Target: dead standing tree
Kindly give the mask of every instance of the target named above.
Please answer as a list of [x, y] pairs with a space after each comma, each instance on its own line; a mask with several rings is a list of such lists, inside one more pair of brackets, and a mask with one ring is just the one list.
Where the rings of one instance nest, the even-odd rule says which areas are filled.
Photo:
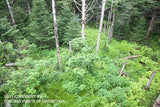
[[[94, 14], [91, 14], [93, 15], [88, 18], [89, 15], [87, 13], [90, 11], [94, 12], [92, 10], [95, 6], [97, 2], [97, 0], [92, 0], [88, 3], [86, 5], [86, 0], [81, 0], [82, 3], [81, 4], [79, 3], [75, 0], [73, 0], [75, 4], [77, 9], [81, 12], [82, 16], [82, 39], [85, 40], [85, 26], [87, 22], [91, 19], [92, 19], [92, 18]], [[81, 8], [82, 9], [79, 8], [80, 6]]]
[[61, 73], [61, 61], [59, 47], [58, 34], [57, 27], [56, 14], [55, 6], [55, 2], [56, 1], [52, 0], [52, 10], [53, 14], [54, 26], [55, 36], [56, 46], [58, 58], [59, 66], [59, 70]]
[[145, 40], [147, 40], [151, 31], [153, 31], [153, 28], [156, 17], [157, 10], [154, 10], [154, 13], [153, 13], [151, 21], [149, 26], [148, 29], [147, 33], [145, 37]]
[[111, 28], [112, 20], [111, 21], [112, 16], [113, 4], [113, 0], [112, 0], [110, 12], [109, 10], [108, 20], [107, 27], [108, 30], [107, 43], [108, 44], [109, 37]]
[[6, 0], [7, 5], [10, 13], [13, 25], [15, 25], [15, 22], [12, 10], [10, 4], [8, 0]]
[[102, 2], [102, 6], [101, 17], [99, 30], [97, 42], [97, 45], [95, 55], [99, 54], [98, 53], [98, 52], [100, 41], [101, 34], [103, 25], [104, 14], [105, 10], [106, 0], [103, 0]]
[[[112, 0], [111, 7], [111, 9], [108, 16], [108, 21], [107, 25], [108, 33], [107, 40], [107, 44], [108, 44], [109, 39], [111, 44], [111, 40], [113, 35], [114, 26], [116, 13], [117, 12], [113, 12], [113, 5], [114, 1]], [[112, 16], [113, 13], [113, 18]], [[115, 8], [114, 9], [115, 11]]]

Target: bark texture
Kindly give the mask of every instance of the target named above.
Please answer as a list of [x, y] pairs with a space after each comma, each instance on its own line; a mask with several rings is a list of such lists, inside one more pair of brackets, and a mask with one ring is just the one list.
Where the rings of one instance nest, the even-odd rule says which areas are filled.
[[54, 26], [55, 36], [56, 46], [58, 58], [59, 66], [59, 70], [61, 73], [61, 61], [59, 47], [58, 34], [57, 27], [56, 14], [55, 6], [55, 2], [56, 1], [52, 0], [52, 10], [53, 14]]

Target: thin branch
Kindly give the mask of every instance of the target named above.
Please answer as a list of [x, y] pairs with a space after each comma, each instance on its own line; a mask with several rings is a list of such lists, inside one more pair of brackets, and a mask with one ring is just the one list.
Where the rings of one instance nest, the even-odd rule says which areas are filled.
[[79, 8], [75, 2], [76, 8], [77, 6], [78, 11], [82, 12], [80, 8], [79, 10]]
[[73, 0], [75, 4], [80, 5], [78, 6], [83, 6], [76, 1], [77, 0]]
[[[86, 8], [87, 9], [86, 12], [86, 13], [90, 11], [91, 10], [96, 6], [97, 2], [98, 1], [94, 0], [91, 5], [88, 9]], [[93, 4], [94, 1], [96, 1], [94, 5]]]
[[132, 56], [120, 58], [117, 59], [131, 59], [139, 57], [141, 57], [141, 55], [136, 55], [138, 56]]

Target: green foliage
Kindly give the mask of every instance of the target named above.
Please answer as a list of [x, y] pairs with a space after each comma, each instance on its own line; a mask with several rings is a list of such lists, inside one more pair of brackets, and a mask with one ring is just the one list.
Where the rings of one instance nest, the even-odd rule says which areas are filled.
[[128, 36], [128, 37], [130, 41], [135, 41], [133, 42], [139, 43], [144, 41], [144, 34], [145, 36], [147, 32], [145, 31], [147, 31], [146, 27], [147, 29], [146, 22], [145, 18], [142, 18], [137, 21], [137, 25], [134, 27], [132, 33], [131, 31], [129, 35]]
[[50, 14], [48, 10], [45, 8], [47, 8], [44, 0], [35, 0], [37, 1], [33, 1], [33, 6], [31, 12], [30, 21], [31, 21], [30, 23], [27, 27], [28, 37], [27, 35], [28, 40], [32, 43], [34, 43], [40, 47], [43, 48], [54, 47], [55, 45], [54, 38], [53, 21], [52, 14]]
[[73, 13], [71, 10], [72, 9], [68, 6], [72, 5], [69, 3], [71, 2], [67, 2], [68, 0], [64, 1], [58, 1], [58, 4], [60, 7], [61, 8], [59, 12], [58, 10], [58, 23], [57, 21], [58, 25], [58, 29], [59, 39], [60, 43], [68, 44], [69, 42], [70, 41], [75, 38], [80, 36], [79, 29], [80, 31], [80, 27], [78, 17], [74, 14]]
[[0, 42], [0, 66], [5, 65], [5, 64], [10, 62], [10, 61], [14, 62], [16, 57], [16, 53], [14, 47], [13, 49], [13, 44], [9, 42], [10, 43]]
[[17, 38], [18, 34], [18, 31], [20, 31], [16, 29], [16, 26], [11, 26], [11, 23], [9, 23], [6, 17], [2, 17], [4, 18], [0, 18], [0, 37], [1, 35], [0, 39], [1, 41], [6, 42], [6, 41], [15, 42], [13, 41]]

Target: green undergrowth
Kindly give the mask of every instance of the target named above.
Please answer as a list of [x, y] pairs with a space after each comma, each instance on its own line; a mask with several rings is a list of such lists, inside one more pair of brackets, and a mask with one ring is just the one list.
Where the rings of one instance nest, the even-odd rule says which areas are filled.
[[[13, 107], [22, 107], [20, 106], [29, 107], [69, 107], [147, 107], [152, 106], [155, 100], [160, 92], [160, 70], [159, 63], [153, 49], [146, 46], [141, 46], [137, 44], [132, 44], [126, 41], [117, 41], [113, 39], [111, 43], [107, 44], [107, 38], [105, 34], [101, 35], [100, 47], [97, 55], [95, 55], [95, 50], [98, 32], [98, 29], [92, 28], [90, 27], [86, 29], [86, 41], [84, 41], [80, 38], [76, 38], [71, 41], [72, 51], [65, 47], [61, 47], [60, 50], [61, 56], [62, 72], [58, 72], [58, 62], [57, 57], [56, 50], [41, 50], [37, 49], [34, 45], [25, 45], [26, 48], [22, 49], [21, 58], [14, 59], [13, 57], [12, 61], [15, 61], [16, 65], [15, 67], [4, 67], [4, 62], [0, 68], [2, 73], [0, 75], [5, 81], [5, 83], [1, 85], [0, 94], [5, 91], [6, 94], [11, 95], [41, 95], [43, 100], [57, 100], [53, 103], [37, 103], [29, 104], [31, 103], [21, 104], [13, 104]], [[120, 58], [132, 56], [136, 56], [139, 55], [141, 56], [133, 59], [127, 60], [127, 64], [123, 71], [123, 75], [119, 77], [119, 72], [122, 68], [125, 59], [120, 59]], [[151, 75], [154, 70], [156, 70], [156, 73], [149, 90], [145, 90], [145, 87]], [[9, 56], [16, 54], [16, 53], [10, 54], [14, 48], [11, 45], [11, 48], [7, 50], [2, 47], [6, 44], [1, 44], [0, 48], [4, 51], [7, 51]], [[58, 100], [62, 100], [65, 102], [58, 102]], [[3, 55], [1, 52], [1, 56], [3, 59]], [[28, 47], [34, 47], [34, 49], [30, 48]]]

